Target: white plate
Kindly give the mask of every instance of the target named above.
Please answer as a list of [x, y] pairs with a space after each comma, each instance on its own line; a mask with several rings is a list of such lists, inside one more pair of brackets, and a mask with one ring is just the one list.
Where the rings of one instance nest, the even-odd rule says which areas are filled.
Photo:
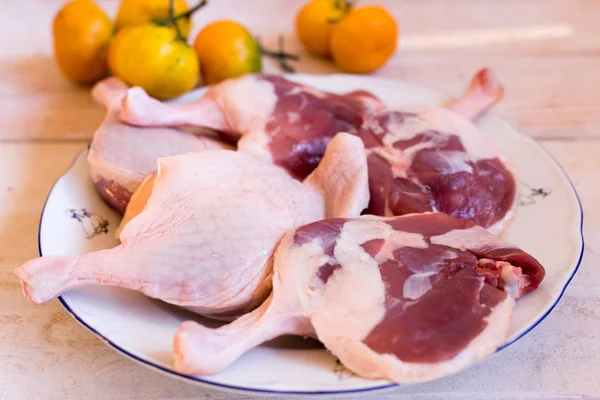
[[[103, 287], [89, 287], [70, 291], [59, 299], [72, 316], [119, 352], [145, 365], [188, 381], [224, 389], [258, 393], [313, 394], [344, 394], [369, 391], [392, 387], [389, 382], [364, 380], [351, 375], [329, 354], [309, 340], [298, 339], [280, 339], [252, 350], [224, 371], [213, 376], [197, 377], [179, 374], [171, 369], [171, 348], [173, 335], [183, 320], [190, 319], [203, 320], [191, 313], [127, 290]], [[539, 289], [517, 301], [510, 336], [503, 348], [520, 338], [539, 323], [554, 308], [579, 265], [583, 251], [582, 210], [574, 188], [560, 167], [542, 147], [530, 138], [519, 133], [501, 118], [488, 114], [476, 122], [483, 134], [514, 162], [524, 185], [519, 188], [520, 203], [515, 218], [503, 235], [506, 240], [517, 245], [537, 258], [546, 267], [546, 277]], [[100, 200], [90, 180], [86, 154], [83, 150], [71, 167], [57, 182], [49, 194], [40, 222], [39, 250], [42, 255], [74, 255], [115, 246], [114, 232], [120, 217]], [[292, 79], [334, 92], [367, 89], [391, 106], [415, 104], [442, 104], [444, 96], [423, 88], [395, 81], [376, 78], [341, 75], [320, 76], [294, 75]], [[187, 99], [197, 98], [201, 91], [186, 95]]]

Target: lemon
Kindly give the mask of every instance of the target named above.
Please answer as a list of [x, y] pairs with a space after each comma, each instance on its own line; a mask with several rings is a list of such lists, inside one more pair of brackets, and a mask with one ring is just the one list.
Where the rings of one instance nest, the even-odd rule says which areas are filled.
[[112, 35], [112, 23], [104, 11], [93, 2], [88, 0], [77, 0], [69, 3], [62, 8], [54, 18], [52, 27], [54, 55], [57, 63], [63, 74], [73, 82], [84, 84], [94, 83], [109, 74], [106, 56], [107, 48]]
[[237, 22], [226, 20], [222, 20], [207, 25], [197, 36], [194, 42], [194, 48], [200, 61], [203, 81], [208, 84], [213, 84], [223, 80], [262, 70], [261, 50], [257, 42], [247, 30]]
[[195, 51], [183, 41], [178, 39], [173, 29], [152, 24], [144, 24], [130, 27], [120, 30], [110, 45], [108, 58], [111, 72], [117, 77], [132, 86], [140, 86], [150, 95], [159, 99], [166, 99], [176, 97], [192, 89], [197, 84], [199, 77], [199, 64]]

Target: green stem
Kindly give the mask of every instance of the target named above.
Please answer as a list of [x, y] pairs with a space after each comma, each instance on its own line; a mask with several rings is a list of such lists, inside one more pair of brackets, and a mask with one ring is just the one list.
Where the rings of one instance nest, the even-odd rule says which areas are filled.
[[200, 9], [208, 4], [208, 0], [202, 0], [197, 4], [195, 6], [180, 14], [175, 15], [174, 0], [169, 0], [169, 16], [166, 18], [153, 19], [155, 20], [151, 21], [158, 25], [163, 26], [174, 26], [176, 30], [177, 34], [177, 39], [181, 40], [186, 41], [185, 37], [182, 33], [178, 24], [178, 20], [191, 17], [191, 15]]
[[261, 47], [261, 53], [267, 56], [280, 59], [280, 58], [284, 59], [288, 59], [294, 61], [298, 61], [300, 60], [299, 56], [292, 54], [284, 53], [277, 51], [273, 51], [265, 49]]
[[177, 20], [175, 19], [174, 6], [174, 0], [169, 0], [169, 18], [168, 16], [169, 21], [171, 21], [173, 26], [174, 26], [176, 33], [178, 41], [179, 40], [186, 42], [186, 39], [182, 33], [178, 24]]
[[298, 61], [301, 59], [297, 55], [286, 53], [284, 50], [284, 36], [279, 34], [278, 41], [279, 49], [276, 51], [269, 50], [264, 48], [261, 43], [260, 38], [256, 38], [261, 54], [277, 59], [279, 62], [280, 68], [285, 71], [291, 73], [295, 72], [294, 68], [287, 62], [287, 60]]
[[183, 18], [188, 18], [195, 12], [208, 4], [208, 0], [201, 0], [197, 5], [182, 13], [175, 16], [174, 18], [177, 20]]
[[341, 11], [341, 15], [337, 18], [332, 18], [327, 20], [327, 23], [331, 23], [331, 24], [340, 22], [352, 9], [354, 6], [354, 1], [350, 0], [336, 0], [334, 3], [334, 8]]

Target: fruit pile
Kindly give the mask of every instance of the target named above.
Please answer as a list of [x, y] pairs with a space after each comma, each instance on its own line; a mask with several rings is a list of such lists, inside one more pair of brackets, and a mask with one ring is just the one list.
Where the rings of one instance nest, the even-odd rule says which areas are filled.
[[143, 87], [153, 97], [164, 99], [176, 97], [194, 88], [202, 76], [204, 83], [210, 84], [248, 73], [262, 71], [261, 52], [255, 39], [243, 26], [233, 21], [217, 21], [206, 26], [197, 36], [190, 47], [187, 42], [192, 14], [206, 4], [206, 0], [189, 9], [185, 0], [122, 0], [114, 24], [100, 7], [90, 0], [74, 0], [65, 5], [55, 16], [53, 24], [54, 51], [56, 60], [63, 74], [75, 83], [86, 84], [94, 83], [110, 74], [114, 75], [130, 85]]
[[375, 6], [354, 7], [349, 0], [312, 0], [304, 6], [296, 16], [296, 30], [298, 37], [308, 51], [319, 56], [330, 57], [336, 66], [345, 72], [356, 73], [366, 73], [374, 71], [384, 65], [394, 53], [397, 45], [398, 29], [395, 19], [383, 7]]
[[[59, 67], [66, 77], [78, 84], [92, 84], [111, 74], [132, 86], [141, 86], [153, 97], [163, 99], [176, 97], [194, 88], [200, 80], [207, 84], [214, 84], [223, 80], [262, 70], [262, 55], [278, 58], [283, 69], [289, 72], [291, 68], [285, 61], [298, 59], [284, 52], [281, 43], [279, 51], [269, 51], [262, 48], [254, 37], [239, 23], [227, 20], [213, 22], [202, 29], [190, 46], [187, 37], [190, 31], [192, 14], [207, 4], [207, 0], [203, 0], [189, 9], [186, 0], [121, 0], [114, 23], [97, 4], [90, 0], [72, 0], [56, 14], [53, 23], [54, 53]], [[342, 71], [357, 73], [370, 72], [382, 66], [395, 53], [397, 30], [395, 21], [383, 8], [375, 6], [355, 8], [346, 0], [311, 0], [296, 16], [296, 28], [299, 39], [309, 51], [317, 55], [330, 57]]]

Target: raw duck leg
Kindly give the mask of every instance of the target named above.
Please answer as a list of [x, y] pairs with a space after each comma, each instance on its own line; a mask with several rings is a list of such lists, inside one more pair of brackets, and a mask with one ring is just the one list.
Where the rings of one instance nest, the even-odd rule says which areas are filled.
[[[337, 95], [289, 81], [279, 76], [264, 74], [254, 74], [231, 80], [209, 87], [205, 95], [195, 102], [184, 104], [163, 103], [148, 96], [143, 89], [136, 87], [128, 91], [120, 117], [124, 122], [139, 126], [177, 126], [188, 125], [205, 127], [241, 137], [237, 148], [282, 166], [298, 177], [305, 177], [315, 168], [324, 152], [328, 140], [339, 132], [356, 133], [364, 121], [386, 107], [375, 97], [366, 91], [357, 91], [342, 95]], [[504, 88], [491, 70], [485, 67], [475, 75], [466, 93], [448, 107], [454, 111], [470, 119], [490, 108], [502, 97]]]
[[497, 234], [501, 232], [505, 225], [512, 217], [516, 199], [517, 176], [497, 149], [491, 145], [472, 123], [467, 118], [473, 119], [495, 104], [503, 95], [504, 87], [490, 69], [484, 68], [475, 75], [464, 95], [449, 105], [448, 109], [436, 107], [415, 106], [402, 111], [386, 110], [372, 117], [364, 123], [359, 133], [367, 149], [371, 196], [369, 213], [382, 216], [402, 215], [411, 213], [441, 211], [462, 219], [469, 219]]
[[106, 117], [95, 133], [88, 155], [92, 179], [100, 196], [110, 205], [123, 214], [132, 194], [145, 177], [155, 172], [158, 158], [185, 153], [213, 149], [225, 149], [233, 147], [208, 136], [197, 135], [174, 128], [141, 128], [128, 125], [120, 121], [118, 117], [123, 99], [127, 92], [128, 87], [121, 81], [116, 78], [108, 78], [94, 85], [92, 95], [96, 102], [105, 106], [107, 110]]
[[442, 213], [423, 213], [389, 218], [368, 216], [352, 219], [330, 219], [303, 226], [285, 235], [276, 251], [272, 294], [258, 309], [219, 329], [210, 329], [191, 321], [184, 322], [174, 338], [174, 361], [176, 370], [188, 374], [213, 374], [225, 368], [247, 351], [265, 341], [284, 334], [308, 335], [317, 338], [348, 368], [363, 378], [382, 378], [401, 383], [424, 381], [460, 371], [494, 352], [507, 339], [515, 298], [536, 288], [544, 277], [544, 269], [533, 257], [469, 221], [459, 220]]
[[317, 166], [330, 139], [339, 132], [356, 133], [368, 116], [384, 108], [382, 103], [372, 95], [364, 91], [357, 91], [341, 95], [329, 93], [287, 80], [280, 76], [265, 74], [251, 74], [209, 87], [205, 95], [195, 102], [184, 104], [163, 103], [150, 97], [139, 86], [128, 90], [120, 116], [122, 120], [135, 126], [181, 126], [185, 125], [200, 126], [224, 132], [230, 136], [241, 137], [237, 145], [239, 150], [284, 167], [297, 178], [304, 178]]
[[410, 111], [386, 111], [370, 119], [359, 132], [368, 152], [369, 181], [371, 200], [368, 213], [383, 216], [402, 215], [412, 213], [441, 211], [462, 219], [469, 219], [497, 234], [501, 232], [505, 225], [512, 217], [516, 199], [517, 176], [496, 148], [489, 143], [471, 122], [450, 111], [440, 108], [421, 108]]
[[112, 285], [140, 291], [146, 295], [217, 318], [230, 319], [249, 311], [264, 301], [271, 289], [272, 259], [276, 245], [284, 234], [295, 227], [325, 218], [356, 216], [368, 205], [367, 169], [364, 148], [359, 138], [342, 132], [331, 141], [321, 164], [303, 183], [291, 177], [284, 169], [239, 152], [224, 150], [210, 150], [159, 159], [156, 176], [147, 179], [137, 192], [129, 206], [139, 210], [121, 232], [121, 244], [113, 249], [77, 256], [46, 256], [27, 262], [16, 270], [21, 282], [25, 296], [35, 303], [44, 303], [67, 290], [84, 285]]
[[481, 114], [490, 109], [502, 99], [505, 90], [504, 86], [494, 71], [486, 67], [478, 71], [474, 76], [464, 94], [459, 98], [451, 101], [447, 108], [456, 113], [469, 120], [474, 120]]
[[166, 104], [150, 98], [139, 87], [129, 90], [121, 117], [128, 122], [146, 126], [178, 124], [204, 125], [216, 129], [238, 131], [243, 135], [238, 145], [239, 151], [248, 152], [285, 167], [298, 177], [310, 172], [319, 161], [325, 145], [337, 128], [361, 136], [369, 153], [371, 204], [368, 211], [376, 215], [391, 216], [415, 212], [442, 211], [463, 219], [471, 219], [495, 233], [500, 233], [512, 214], [516, 198], [516, 177], [499, 153], [467, 119], [475, 118], [498, 102], [503, 97], [504, 87], [490, 68], [484, 68], [473, 77], [465, 94], [447, 106], [450, 111], [437, 107], [415, 107], [401, 111], [383, 110], [368, 94], [358, 93], [363, 107], [348, 108], [357, 94], [334, 96], [272, 76], [256, 75], [225, 82], [211, 88], [198, 102], [179, 105]]
[[[517, 178], [501, 155], [466, 118], [475, 118], [500, 100], [505, 89], [491, 69], [485, 67], [474, 76], [465, 94], [449, 105], [449, 111], [440, 107], [412, 107], [401, 111], [389, 110], [377, 112], [371, 96], [360, 94], [371, 107], [363, 107], [360, 112], [348, 113], [348, 108], [340, 108], [340, 98], [349, 98], [327, 94], [274, 77], [258, 75], [226, 82], [213, 87], [199, 102], [182, 105], [169, 105], [150, 98], [139, 88], [129, 90], [122, 116], [128, 122], [147, 125], [174, 124], [206, 124], [212, 128], [225, 128], [243, 132], [238, 151], [248, 152], [281, 165], [300, 176], [313, 168], [320, 159], [322, 148], [314, 145], [317, 138], [324, 146], [343, 115], [361, 115], [363, 122], [357, 130], [361, 118], [355, 118], [346, 131], [361, 136], [369, 154], [368, 160], [370, 180], [371, 202], [368, 212], [376, 215], [391, 216], [417, 212], [442, 211], [459, 218], [471, 219], [498, 235], [512, 217], [516, 198]], [[292, 146], [281, 152], [277, 151], [280, 138]], [[311, 128], [311, 137], [306, 137], [305, 127]], [[305, 120], [313, 121], [314, 125], [305, 125]], [[342, 114], [330, 110], [346, 110]], [[217, 122], [208, 119], [220, 116]]]

